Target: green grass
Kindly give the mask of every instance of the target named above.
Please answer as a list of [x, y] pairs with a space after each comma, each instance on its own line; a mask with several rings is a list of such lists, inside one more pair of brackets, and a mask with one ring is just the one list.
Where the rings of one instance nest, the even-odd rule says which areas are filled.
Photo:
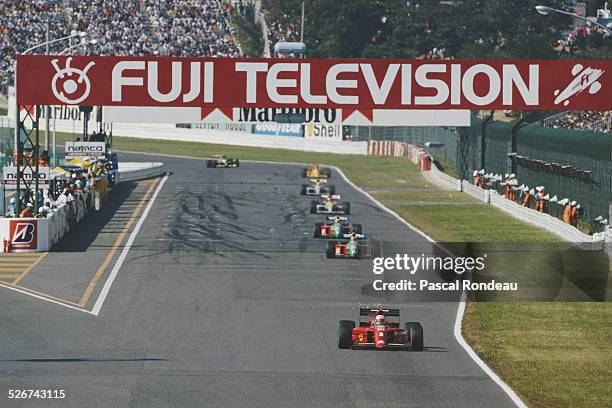
[[388, 192], [374, 193], [373, 196], [379, 200], [384, 201], [402, 201], [443, 202], [455, 202], [476, 203], [480, 203], [480, 201], [466, 193], [453, 191], [443, 191], [433, 190], [431, 191], [419, 191], [397, 192]]
[[459, 174], [458, 173], [451, 163], [447, 160], [445, 160], [442, 156], [434, 154], [433, 156], [434, 162], [440, 170], [452, 176], [452, 177], [459, 178]]
[[[494, 302], [470, 302], [464, 315], [463, 330], [466, 338], [482, 358], [532, 407], [612, 407], [612, 347], [612, 306], [608, 303]], [[114, 137], [115, 150], [136, 151], [202, 157], [221, 152], [245, 160], [262, 160], [280, 162], [315, 162], [339, 166], [353, 182], [362, 187], [381, 190], [400, 187], [426, 189], [427, 185], [413, 164], [400, 158], [354, 156], [208, 144]], [[510, 242], [557, 242], [558, 237], [519, 221], [490, 206], [470, 203], [465, 194], [438, 191], [377, 193], [378, 198], [409, 200], [432, 198], [457, 202], [468, 201], [463, 204], [395, 206], [390, 207], [411, 223], [438, 241]], [[62, 134], [57, 140], [74, 139], [72, 135]]]
[[492, 302], [488, 303], [468, 303], [463, 325], [464, 336], [480, 356], [509, 384], [518, 392], [528, 406], [557, 408], [570, 407], [612, 407], [611, 369], [612, 365], [612, 329], [612, 305], [608, 303], [556, 303]]
[[522, 222], [505, 214], [492, 206], [464, 204], [466, 205], [424, 205], [402, 206], [390, 206], [390, 208], [416, 227], [420, 229], [437, 241], [446, 242], [559, 242], [558, 238], [542, 230]]

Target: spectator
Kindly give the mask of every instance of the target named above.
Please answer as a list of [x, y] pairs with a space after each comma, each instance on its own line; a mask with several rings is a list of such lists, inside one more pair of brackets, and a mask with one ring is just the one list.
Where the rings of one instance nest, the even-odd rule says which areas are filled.
[[27, 203], [25, 208], [22, 211], [20, 215], [20, 218], [31, 218], [34, 216], [33, 211], [33, 204], [31, 203]]
[[74, 200], [74, 198], [70, 193], [68, 189], [69, 188], [64, 188], [62, 192], [58, 197], [54, 204], [57, 208], [61, 207]]
[[570, 204], [571, 210], [570, 214], [571, 220], [571, 225], [575, 227], [577, 226], [578, 214], [578, 209], [576, 201], [572, 201]]
[[9, 206], [7, 207], [6, 216], [9, 217], [14, 217], [16, 214], [16, 200], [13, 196], [11, 199], [10, 197]]
[[545, 194], [545, 190], [543, 186], [539, 186], [535, 188], [537, 192], [536, 203], [535, 209], [541, 213], [545, 212], [545, 205], [546, 203], [544, 198], [546, 193]]
[[530, 208], [530, 204], [533, 197], [532, 191], [528, 190], [528, 187], [526, 187], [524, 191], [524, 193], [522, 203], [523, 207], [525, 207]]
[[571, 225], [572, 223], [572, 203], [576, 203], [574, 201], [571, 203], [567, 203], [564, 207], [563, 216], [563, 220], [565, 224]]

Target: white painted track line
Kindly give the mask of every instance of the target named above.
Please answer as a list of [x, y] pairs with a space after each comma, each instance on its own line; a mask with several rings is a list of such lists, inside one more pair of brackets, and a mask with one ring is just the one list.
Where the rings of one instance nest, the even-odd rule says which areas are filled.
[[108, 277], [97, 299], [91, 312], [93, 315], [98, 316], [103, 305], [108, 295], [113, 283], [129, 252], [135, 239], [143, 225], [159, 193], [163, 187], [169, 176], [166, 174], [160, 182], [131, 234]]

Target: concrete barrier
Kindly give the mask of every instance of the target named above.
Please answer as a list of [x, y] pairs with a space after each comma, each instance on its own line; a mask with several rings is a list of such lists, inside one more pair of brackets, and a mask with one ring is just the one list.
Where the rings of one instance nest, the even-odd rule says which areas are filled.
[[119, 182], [133, 181], [146, 179], [159, 176], [165, 173], [164, 163], [159, 162], [142, 163], [136, 162], [124, 162], [126, 163], [119, 162]]
[[[171, 141], [198, 142], [241, 146], [271, 148], [318, 152], [324, 152], [344, 154], [367, 155], [367, 142], [334, 141], [317, 138], [303, 137], [273, 136], [240, 132], [206, 129], [199, 129], [177, 128], [172, 124], [127, 124], [115, 123], [113, 127], [113, 136], [120, 136]], [[72, 126], [64, 125], [56, 127], [58, 131], [73, 132]]]
[[12, 252], [42, 252], [50, 250], [70, 229], [85, 217], [89, 210], [88, 205], [91, 201], [94, 190], [92, 189], [78, 197], [70, 204], [63, 205], [55, 210], [46, 218], [0, 218], [0, 241], [4, 250], [4, 240], [10, 240], [12, 247]]

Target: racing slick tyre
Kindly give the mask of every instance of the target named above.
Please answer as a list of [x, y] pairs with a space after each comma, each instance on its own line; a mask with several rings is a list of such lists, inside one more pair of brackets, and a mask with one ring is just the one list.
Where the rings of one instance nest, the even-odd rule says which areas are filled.
[[351, 214], [350, 213], [350, 202], [346, 202], [348, 203], [345, 203], [344, 208], [345, 206], [345, 210], [344, 213], [347, 215]]
[[321, 228], [323, 224], [324, 223], [315, 223], [314, 230], [314, 238], [321, 238]]
[[304, 184], [303, 183], [301, 190], [301, 195], [306, 195], [307, 193], [307, 188], [308, 186]]
[[338, 326], [339, 330], [338, 339], [338, 349], [350, 349], [352, 345], [352, 331], [355, 327], [355, 321], [341, 320]]
[[413, 351], [423, 351], [423, 328], [419, 322], [405, 322], [405, 329], [409, 332], [411, 349]]
[[336, 193], [336, 191], [335, 186], [329, 186], [328, 189], [328, 194], [333, 195], [337, 194]]
[[234, 159], [232, 162], [233, 166], [234, 164], [237, 169], [240, 165], [239, 159]]
[[336, 241], [332, 241], [328, 242], [326, 254], [326, 258], [330, 259], [335, 258], [335, 251]]
[[215, 161], [213, 160], [207, 160], [206, 165], [207, 168], [211, 168], [215, 167]]
[[311, 206], [310, 213], [312, 214], [316, 214], [317, 212], [317, 201], [313, 201], [311, 202]]
[[352, 226], [352, 230], [356, 232], [358, 234], [362, 234], [362, 225], [360, 224], [353, 224]]

